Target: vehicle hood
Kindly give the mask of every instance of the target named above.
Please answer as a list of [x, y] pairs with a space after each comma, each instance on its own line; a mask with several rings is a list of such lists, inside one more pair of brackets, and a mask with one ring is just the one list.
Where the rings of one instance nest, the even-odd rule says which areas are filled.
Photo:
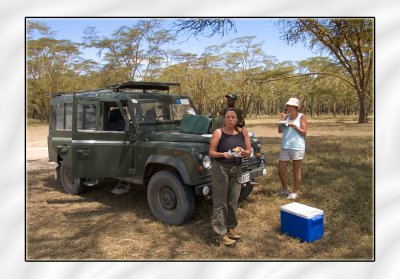
[[201, 135], [193, 134], [181, 133], [175, 130], [173, 131], [162, 131], [154, 132], [147, 134], [147, 139], [150, 141], [155, 141], [176, 142], [200, 142], [209, 143], [211, 138], [211, 134], [207, 134]]

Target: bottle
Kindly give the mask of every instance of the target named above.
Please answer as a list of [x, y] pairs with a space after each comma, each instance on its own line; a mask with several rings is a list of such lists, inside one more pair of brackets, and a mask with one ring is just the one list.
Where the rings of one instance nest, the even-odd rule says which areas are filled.
[[260, 158], [260, 166], [262, 169], [263, 174], [264, 176], [266, 175], [266, 171], [265, 158], [264, 153], [261, 153]]

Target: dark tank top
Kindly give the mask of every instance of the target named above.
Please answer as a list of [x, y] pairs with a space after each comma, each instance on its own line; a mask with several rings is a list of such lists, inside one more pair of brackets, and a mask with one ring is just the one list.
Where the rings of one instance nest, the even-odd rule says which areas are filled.
[[[233, 135], [225, 134], [225, 133], [221, 131], [222, 133], [217, 148], [217, 152], [228, 152], [230, 149], [233, 153], [233, 148], [237, 147], [241, 147], [245, 150], [245, 140], [242, 131], [238, 134]], [[222, 158], [220, 158], [214, 159], [218, 162], [222, 164], [228, 165], [237, 166], [241, 165], [242, 161], [241, 157], [232, 157], [228, 159]]]

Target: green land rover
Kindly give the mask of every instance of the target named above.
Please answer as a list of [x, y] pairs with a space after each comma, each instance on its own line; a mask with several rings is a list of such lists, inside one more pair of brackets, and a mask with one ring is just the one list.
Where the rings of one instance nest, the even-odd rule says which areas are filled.
[[[167, 83], [127, 82], [108, 87], [104, 89], [76, 93], [60, 94], [53, 94], [50, 104], [50, 116], [48, 142], [48, 150], [49, 160], [57, 163], [56, 178], [60, 181], [65, 192], [72, 194], [82, 194], [86, 187], [97, 185], [101, 179], [110, 178], [147, 187], [147, 198], [150, 209], [156, 218], [167, 224], [178, 225], [189, 219], [193, 215], [195, 195], [209, 197], [212, 190], [211, 177], [212, 160], [208, 155], [209, 144], [211, 133], [219, 121], [204, 115], [198, 115], [189, 97], [169, 94], [170, 86], [179, 86], [179, 84]], [[252, 152], [250, 158], [243, 158], [242, 167], [243, 171], [241, 200], [245, 198], [251, 193], [257, 177], [263, 175], [264, 167], [260, 162], [260, 142], [251, 136]]]

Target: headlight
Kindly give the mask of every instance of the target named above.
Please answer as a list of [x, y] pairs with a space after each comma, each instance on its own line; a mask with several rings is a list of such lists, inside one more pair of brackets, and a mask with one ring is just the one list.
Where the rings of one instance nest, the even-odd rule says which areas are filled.
[[203, 158], [203, 167], [206, 169], [210, 169], [212, 165], [212, 163], [211, 158], [207, 155], [206, 154]]

